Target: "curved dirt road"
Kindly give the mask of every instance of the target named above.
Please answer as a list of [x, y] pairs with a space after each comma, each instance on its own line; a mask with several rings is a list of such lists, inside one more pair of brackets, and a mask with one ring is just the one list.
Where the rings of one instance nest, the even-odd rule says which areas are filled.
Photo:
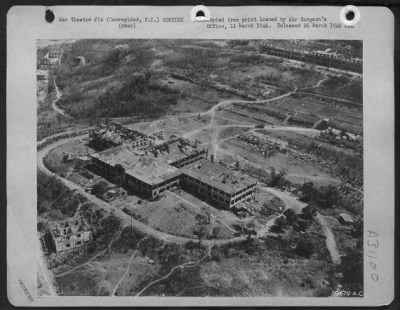
[[326, 245], [330, 254], [333, 263], [338, 264], [341, 262], [340, 255], [337, 249], [336, 241], [333, 233], [328, 222], [326, 221], [325, 217], [318, 212], [315, 216], [316, 219], [319, 223], [320, 224], [326, 238]]
[[58, 102], [62, 95], [56, 83], [55, 78], [54, 81], [54, 85], [56, 93], [56, 98], [52, 103], [52, 108], [58, 113], [64, 116], [69, 118], [70, 116], [65, 113], [64, 110], [60, 109], [57, 105], [56, 103]]
[[291, 196], [289, 193], [281, 191], [275, 188], [269, 187], [261, 187], [260, 189], [268, 192], [272, 194], [277, 197], [284, 202], [285, 206], [285, 207], [284, 211], [288, 209], [291, 209], [297, 213], [300, 213], [302, 210], [307, 204], [300, 201], [295, 197]]
[[[81, 138], [87, 134], [58, 140], [53, 143], [46, 146], [37, 152], [37, 160], [38, 168], [50, 175], [55, 177], [64, 183], [69, 189], [79, 191], [81, 195], [88, 199], [91, 202], [111, 212], [121, 220], [123, 226], [130, 226], [132, 224], [136, 229], [145, 234], [168, 243], [174, 243], [183, 244], [189, 241], [196, 241], [197, 239], [193, 238], [183, 237], [170, 234], [155, 229], [133, 218], [118, 208], [82, 190], [80, 186], [66, 179], [61, 177], [47, 169], [43, 162], [44, 158], [49, 151], [65, 143]], [[239, 237], [235, 237], [228, 239], [206, 240], [202, 240], [203, 245], [213, 244], [218, 245], [222, 245], [245, 240], [244, 235]]]

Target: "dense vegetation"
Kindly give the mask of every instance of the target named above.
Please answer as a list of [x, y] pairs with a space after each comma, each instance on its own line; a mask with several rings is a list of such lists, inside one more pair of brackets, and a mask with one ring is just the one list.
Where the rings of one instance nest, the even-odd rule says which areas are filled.
[[363, 101], [362, 79], [351, 79], [345, 76], [338, 77], [334, 76], [329, 78], [329, 79], [322, 83], [321, 87], [314, 91], [317, 93], [324, 95], [343, 98], [357, 102], [361, 104]]
[[[123, 116], [141, 114], [145, 115], [165, 112], [170, 105], [175, 105], [179, 96], [170, 90], [157, 84], [149, 71], [149, 67], [156, 57], [151, 48], [151, 41], [123, 41], [83, 40], [74, 44], [72, 50], [66, 53], [66, 58], [64, 62], [55, 72], [57, 82], [64, 95], [58, 103], [67, 113], [78, 119], [83, 118]], [[87, 64], [78, 66], [74, 62], [77, 55], [85, 57]], [[101, 51], [95, 51], [94, 47], [99, 47]]]
[[158, 85], [150, 81], [151, 76], [149, 72], [142, 75], [135, 75], [118, 87], [107, 89], [104, 94], [100, 95], [97, 99], [97, 105], [96, 114], [100, 114], [100, 116], [114, 117], [123, 115], [140, 114], [148, 115], [165, 113], [170, 105], [176, 105], [179, 95], [167, 88]]
[[59, 180], [55, 177], [38, 170], [37, 183], [37, 191], [38, 195], [37, 206], [38, 215], [43, 215], [50, 219], [55, 220], [70, 217], [74, 214], [82, 198], [80, 195], [72, 191], [68, 188]]

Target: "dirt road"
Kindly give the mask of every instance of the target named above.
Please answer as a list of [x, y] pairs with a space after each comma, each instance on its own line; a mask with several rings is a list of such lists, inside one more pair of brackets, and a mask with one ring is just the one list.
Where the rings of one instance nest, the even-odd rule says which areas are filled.
[[55, 78], [54, 80], [54, 85], [56, 93], [56, 99], [52, 102], [52, 106], [53, 110], [62, 115], [66, 117], [71, 117], [68, 115], [61, 109], [57, 106], [57, 103], [62, 96], [62, 94], [59, 89], [56, 83]]
[[[212, 149], [210, 153], [216, 157], [218, 153], [220, 144], [221, 144], [218, 139], [221, 129], [226, 128], [252, 128], [257, 124], [253, 124], [245, 125], [247, 124], [227, 125], [216, 125], [216, 111], [225, 106], [231, 104], [235, 103], [256, 104], [266, 104], [292, 95], [297, 92], [297, 88], [292, 91], [286, 93], [269, 99], [252, 101], [246, 100], [228, 100], [222, 101], [210, 108], [209, 110], [201, 114], [206, 114], [210, 116], [210, 120], [209, 124], [186, 133], [183, 137], [188, 137], [193, 135], [203, 130], [212, 129], [213, 131], [211, 138], [210, 145]], [[268, 129], [273, 130], [287, 130], [299, 132], [304, 132], [311, 133], [315, 135], [319, 134], [318, 130], [314, 129], [298, 127], [279, 126], [277, 127], [273, 126], [269, 126]]]
[[140, 291], [134, 296], [139, 296], [144, 293], [147, 289], [153, 285], [166, 279], [172, 275], [176, 270], [181, 269], [181, 270], [185, 268], [187, 266], [193, 266], [193, 265], [201, 263], [205, 258], [209, 257], [210, 254], [208, 252], [205, 256], [197, 261], [192, 261], [181, 264], [176, 266], [171, 269], [169, 273], [162, 277], [158, 279], [151, 282], [147, 285]]
[[120, 286], [128, 275], [130, 271], [130, 266], [137, 253], [139, 250], [140, 245], [143, 240], [145, 240], [145, 238], [143, 238], [137, 243], [136, 248], [128, 260], [126, 269], [124, 273], [119, 280], [115, 286], [112, 291], [111, 296], [116, 296], [118, 290]]
[[264, 187], [260, 187], [259, 186], [260, 190], [266, 191], [274, 195], [284, 202], [285, 206], [284, 211], [288, 209], [292, 209], [296, 213], [300, 213], [302, 210], [307, 204], [300, 201], [295, 197], [286, 192], [281, 191], [275, 188], [265, 186]]
[[338, 264], [340, 263], [341, 259], [340, 260], [340, 255], [337, 249], [336, 241], [333, 233], [329, 224], [326, 220], [324, 216], [317, 212], [315, 218], [319, 223], [320, 224], [326, 238], [326, 245], [330, 254], [333, 263]]

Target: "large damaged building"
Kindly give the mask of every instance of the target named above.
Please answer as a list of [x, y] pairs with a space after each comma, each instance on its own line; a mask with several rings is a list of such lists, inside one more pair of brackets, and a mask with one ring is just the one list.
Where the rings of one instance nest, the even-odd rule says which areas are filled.
[[214, 163], [205, 159], [202, 159], [182, 169], [181, 180], [182, 187], [189, 192], [209, 201], [214, 205], [223, 208], [229, 209], [234, 208], [243, 202], [254, 198], [254, 194], [256, 183], [255, 179], [236, 171], [234, 171], [218, 163]]
[[125, 127], [118, 123], [114, 122], [110, 124], [101, 122], [93, 129], [89, 130], [89, 140], [91, 145], [96, 149], [103, 149], [124, 144], [129, 145], [135, 148], [142, 148], [146, 147], [150, 144], [153, 139], [149, 136], [142, 132]]
[[[208, 160], [208, 150], [200, 148], [197, 142], [182, 138], [176, 138], [157, 145], [150, 143], [145, 147], [138, 147], [126, 140], [112, 147], [91, 155], [92, 159], [92, 167], [98, 174], [123, 187], [149, 199], [157, 199], [167, 190], [180, 187], [214, 204], [215, 206], [228, 209], [236, 206], [240, 203], [253, 197], [256, 181], [248, 176]], [[109, 135], [104, 135], [105, 139], [109, 139]], [[113, 137], [118, 141], [122, 138]], [[125, 131], [119, 128], [120, 133]], [[105, 143], [99, 141], [96, 143]]]

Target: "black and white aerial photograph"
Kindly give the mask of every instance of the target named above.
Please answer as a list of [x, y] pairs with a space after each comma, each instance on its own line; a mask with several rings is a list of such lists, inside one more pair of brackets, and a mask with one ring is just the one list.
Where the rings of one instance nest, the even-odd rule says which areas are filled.
[[74, 296], [201, 297], [363, 297], [363, 203], [363, 42], [359, 40], [221, 40], [199, 39], [48, 39], [36, 41], [37, 117], [37, 230], [38, 258], [37, 288], [39, 296]]

